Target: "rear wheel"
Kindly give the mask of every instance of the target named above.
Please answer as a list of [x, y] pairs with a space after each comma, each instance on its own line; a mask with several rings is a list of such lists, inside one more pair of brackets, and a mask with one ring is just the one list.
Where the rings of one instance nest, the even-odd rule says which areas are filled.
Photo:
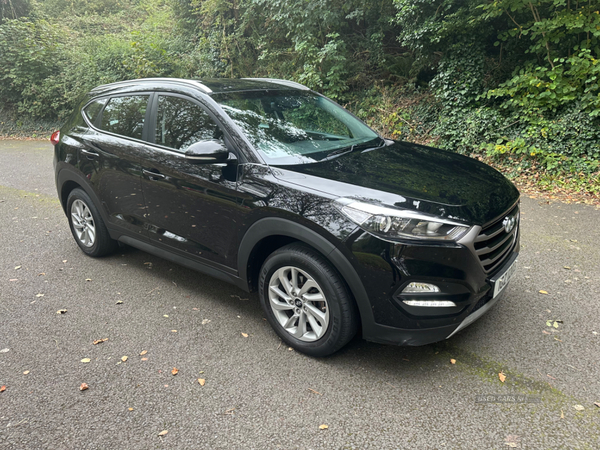
[[117, 242], [111, 238], [107, 229], [96, 207], [88, 195], [81, 189], [77, 188], [70, 192], [67, 201], [67, 213], [70, 227], [75, 240], [84, 253], [94, 257], [107, 255], [115, 251], [118, 246]]
[[268, 320], [280, 337], [290, 346], [301, 352], [314, 356], [325, 356], [333, 353], [345, 345], [356, 333], [358, 326], [358, 316], [355, 305], [341, 277], [321, 255], [303, 244], [290, 244], [276, 251], [267, 258], [262, 268], [259, 281], [260, 300]]

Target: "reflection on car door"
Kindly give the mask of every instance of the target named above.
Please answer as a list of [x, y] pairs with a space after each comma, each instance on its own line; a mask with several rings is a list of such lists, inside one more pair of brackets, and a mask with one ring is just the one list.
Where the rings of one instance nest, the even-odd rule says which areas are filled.
[[235, 219], [239, 213], [238, 196], [236, 188], [236, 167], [225, 164], [193, 164], [186, 160], [184, 152], [192, 144], [201, 140], [221, 138], [220, 129], [205, 110], [195, 101], [176, 95], [158, 95], [154, 102], [156, 126], [154, 136], [149, 137], [155, 144], [146, 146], [142, 153], [142, 184], [146, 207], [146, 226], [149, 231], [150, 239], [191, 256], [232, 268], [236, 265], [237, 246], [236, 237], [237, 225]]
[[87, 105], [84, 111], [89, 121], [104, 132], [98, 132], [92, 129], [82, 139], [84, 148], [79, 151], [79, 168], [90, 182], [108, 215], [109, 225], [115, 225], [138, 235], [146, 235], [143, 225], [144, 203], [141, 187], [140, 149], [147, 109], [149, 95], [130, 95], [97, 100]]

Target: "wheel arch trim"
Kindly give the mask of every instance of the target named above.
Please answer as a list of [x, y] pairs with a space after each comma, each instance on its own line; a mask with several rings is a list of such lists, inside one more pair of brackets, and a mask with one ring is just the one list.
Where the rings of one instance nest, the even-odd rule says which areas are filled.
[[293, 238], [310, 246], [321, 253], [333, 266], [340, 274], [348, 286], [354, 298], [360, 314], [363, 329], [363, 333], [370, 331], [375, 324], [368, 295], [362, 283], [358, 274], [346, 257], [334, 244], [318, 233], [300, 224], [281, 218], [264, 218], [255, 222], [245, 233], [239, 246], [238, 257], [238, 271], [240, 278], [244, 283], [248, 285], [248, 264], [255, 246], [262, 240], [270, 236], [278, 235]]
[[89, 187], [88, 182], [83, 176], [71, 170], [63, 169], [58, 172], [57, 179], [57, 186], [58, 196], [64, 211], [67, 215], [67, 207], [66, 202], [63, 201], [63, 188], [67, 182], [74, 182], [91, 198], [101, 215], [104, 222], [108, 226], [108, 217], [102, 207], [102, 203], [93, 190]]

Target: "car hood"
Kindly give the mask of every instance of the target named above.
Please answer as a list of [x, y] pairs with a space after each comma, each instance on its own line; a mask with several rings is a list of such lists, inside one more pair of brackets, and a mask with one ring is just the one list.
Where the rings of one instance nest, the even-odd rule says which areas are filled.
[[389, 145], [360, 152], [352, 152], [327, 161], [298, 165], [272, 167], [274, 176], [280, 179], [308, 189], [315, 189], [335, 197], [349, 197], [420, 211], [476, 225], [483, 225], [507, 211], [519, 199], [519, 193], [515, 186], [500, 173], [489, 166], [471, 158], [443, 150], [405, 142], [394, 142]]

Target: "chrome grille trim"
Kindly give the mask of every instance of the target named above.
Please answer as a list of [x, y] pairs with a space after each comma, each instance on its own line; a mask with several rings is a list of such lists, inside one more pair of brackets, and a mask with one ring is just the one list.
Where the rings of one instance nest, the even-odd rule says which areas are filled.
[[488, 273], [492, 272], [502, 264], [512, 251], [518, 235], [520, 223], [518, 219], [515, 226], [509, 234], [504, 231], [503, 221], [505, 217], [519, 216], [519, 208], [518, 204], [509, 211], [483, 227], [475, 239], [473, 248], [480, 262], [484, 272]]

